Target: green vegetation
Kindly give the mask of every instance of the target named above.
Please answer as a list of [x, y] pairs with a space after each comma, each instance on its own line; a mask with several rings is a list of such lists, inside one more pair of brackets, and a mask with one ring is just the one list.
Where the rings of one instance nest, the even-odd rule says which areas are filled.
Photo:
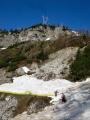
[[4, 30], [0, 29], [0, 37], [3, 37], [4, 35], [8, 35], [9, 32], [7, 31], [9, 30], [3, 29]]
[[0, 51], [0, 68], [5, 67], [6, 67], [8, 71], [14, 70], [22, 64], [24, 63], [28, 64], [27, 63], [31, 64], [32, 62], [36, 62], [41, 63], [46, 60], [48, 59], [49, 54], [50, 54], [59, 50], [65, 47], [62, 43], [63, 39], [59, 38], [61, 39], [54, 41], [31, 41], [19, 43], [13, 44], [15, 45], [10, 46], [6, 49], [2, 51]]
[[[18, 67], [23, 64], [23, 65], [28, 63], [31, 64], [32, 62], [36, 62], [41, 63], [46, 60], [48, 59], [48, 57], [50, 54], [55, 52], [63, 48], [70, 47], [75, 47], [77, 46], [81, 48], [85, 46], [90, 43], [90, 37], [88, 36], [83, 35], [81, 36], [60, 36], [57, 40], [53, 41], [31, 41], [19, 43], [17, 43], [8, 47], [8, 48], [2, 51], [0, 51], [0, 68], [4, 67], [7, 68], [8, 71], [10, 71], [14, 70]], [[73, 73], [71, 68], [72, 76], [73, 76]], [[53, 29], [54, 29], [53, 25], [52, 28]], [[16, 32], [18, 32], [17, 29]], [[71, 66], [72, 69], [73, 67]]]
[[36, 28], [41, 26], [45, 28], [46, 29], [48, 27], [50, 27], [50, 29], [54, 30], [56, 26], [57, 25], [53, 25], [49, 24], [48, 25], [40, 23], [41, 24], [36, 24], [30, 27], [32, 28]]
[[90, 45], [89, 45], [86, 47], [85, 48], [83, 52], [80, 52], [80, 50], [78, 50], [75, 61], [71, 64], [70, 69], [70, 73], [69, 78], [70, 78], [74, 81], [79, 81], [86, 78], [90, 76]]
[[48, 55], [51, 53], [50, 48], [50, 47], [53, 43], [54, 42], [46, 41], [48, 42], [42, 41], [38, 41], [29, 43], [27, 44], [29, 45], [24, 48], [24, 51], [26, 55], [27, 57], [28, 55], [27, 59], [28, 63], [32, 63], [33, 61], [36, 62], [40, 63], [41, 62], [46, 60], [47, 58], [48, 60]]
[[8, 32], [12, 32], [10, 33], [13, 34], [15, 33], [16, 34], [20, 33], [22, 29], [13, 29], [15, 30], [12, 29]]
[[[36, 24], [32, 26], [27, 28], [13, 29], [8, 30], [4, 29], [0, 29], [0, 37], [3, 37], [4, 35], [8, 35], [10, 31], [11, 34], [18, 34], [22, 31], [32, 28], [33, 29], [41, 26], [45, 28], [46, 30], [48, 26], [49, 28], [50, 26], [50, 29], [54, 30], [56, 26], [57, 25], [50, 25], [52, 24], [45, 25], [47, 24], [38, 23], [40, 24]], [[42, 32], [42, 31], [41, 30], [41, 32]]]
[[71, 29], [67, 26], [63, 26], [62, 29], [64, 31], [69, 30]]
[[0, 37], [3, 37], [4, 35], [8, 35], [10, 31], [11, 34], [15, 34], [14, 33], [16, 34], [21, 32], [20, 31], [23, 29], [16, 29], [12, 30], [14, 29], [8, 30], [4, 29], [0, 29]]
[[38, 41], [31, 41], [33, 42], [28, 41], [30, 42], [25, 42], [17, 44], [15, 44], [7, 48], [6, 50], [0, 51], [0, 68], [5, 67], [7, 68], [7, 71], [12, 71], [16, 69], [21, 63], [22, 65], [22, 62], [26, 63], [29, 62], [27, 63], [32, 63], [34, 61], [41, 63], [43, 61], [47, 59], [48, 59], [48, 55], [52, 52], [49, 50], [51, 45], [52, 45], [52, 42]]
[[14, 71], [16, 69], [19, 62], [25, 59], [25, 57], [21, 52], [20, 54], [20, 50], [18, 51], [17, 51], [14, 49], [10, 49], [8, 48], [7, 50], [0, 52], [0, 57], [1, 55], [0, 60], [0, 68], [5, 67], [7, 67], [7, 71]]
[[8, 65], [7, 70], [8, 72], [16, 70], [17, 66], [18, 65], [14, 62], [12, 62]]
[[4, 29], [2, 29], [4, 30], [0, 29], [0, 34], [8, 34], [8, 30]]

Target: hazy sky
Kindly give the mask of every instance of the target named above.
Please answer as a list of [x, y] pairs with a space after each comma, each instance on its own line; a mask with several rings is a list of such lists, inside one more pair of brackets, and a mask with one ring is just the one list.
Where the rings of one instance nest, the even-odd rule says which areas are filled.
[[8, 29], [15, 28], [28, 27], [32, 25], [37, 23], [41, 23], [42, 21], [42, 16], [44, 15], [49, 17], [49, 21], [47, 22], [54, 24], [64, 24], [72, 28], [79, 29], [77, 28], [82, 28], [89, 29], [90, 31], [90, 0], [0, 0], [0, 28], [4, 28]]

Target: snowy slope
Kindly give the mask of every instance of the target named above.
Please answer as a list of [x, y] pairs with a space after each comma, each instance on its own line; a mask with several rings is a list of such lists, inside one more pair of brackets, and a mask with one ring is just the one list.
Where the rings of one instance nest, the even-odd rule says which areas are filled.
[[50, 106], [45, 108], [43, 111], [29, 115], [27, 115], [27, 112], [25, 112], [16, 116], [16, 117], [9, 120], [90, 120], [90, 78], [86, 80], [86, 81], [74, 83], [76, 84], [72, 87], [68, 89], [69, 90], [65, 92], [66, 98], [67, 98], [67, 102], [63, 104], [61, 103], [60, 102], [55, 105]]
[[40, 80], [34, 77], [28, 75], [24, 75], [19, 77], [14, 77], [13, 79], [13, 83], [7, 83], [0, 85], [0, 92], [8, 93], [17, 94], [29, 94], [41, 96], [53, 96], [55, 91], [57, 90], [61, 91], [64, 90], [74, 84], [64, 79], [59, 79], [47, 81]]

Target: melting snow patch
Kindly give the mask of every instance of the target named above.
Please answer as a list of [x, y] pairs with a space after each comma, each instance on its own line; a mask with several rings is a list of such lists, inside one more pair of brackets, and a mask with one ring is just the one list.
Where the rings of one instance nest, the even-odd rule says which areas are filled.
[[6, 48], [0, 48], [2, 50], [8, 49]]
[[79, 33], [75, 31], [72, 31], [72, 33], [73, 33], [77, 36], [79, 36]]
[[0, 85], [0, 92], [10, 93], [15, 94], [30, 94], [40, 96], [54, 96], [54, 92], [57, 90], [61, 90], [62, 92], [62, 89], [65, 89], [71, 86], [72, 84], [73, 86], [73, 83], [68, 81], [64, 79], [59, 79], [47, 81], [40, 80], [34, 77], [28, 75], [24, 75], [19, 77], [14, 77], [13, 79], [13, 83], [7, 83]]
[[51, 39], [52, 38], [48, 38], [46, 39], [47, 41]]
[[27, 73], [30, 71], [27, 67], [26, 67], [22, 67], [22, 68], [26, 74]]

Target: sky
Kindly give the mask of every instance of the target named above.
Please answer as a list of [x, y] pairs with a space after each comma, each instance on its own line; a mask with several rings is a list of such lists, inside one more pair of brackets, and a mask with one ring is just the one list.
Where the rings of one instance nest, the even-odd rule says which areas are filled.
[[29, 27], [34, 24], [41, 23], [42, 21], [42, 16], [48, 16], [48, 23], [50, 24], [54, 24], [58, 25], [62, 24], [67, 26], [73, 29], [89, 29], [90, 31], [90, 0], [0, 0], [0, 28], [3, 29], [16, 29], [22, 28]]

